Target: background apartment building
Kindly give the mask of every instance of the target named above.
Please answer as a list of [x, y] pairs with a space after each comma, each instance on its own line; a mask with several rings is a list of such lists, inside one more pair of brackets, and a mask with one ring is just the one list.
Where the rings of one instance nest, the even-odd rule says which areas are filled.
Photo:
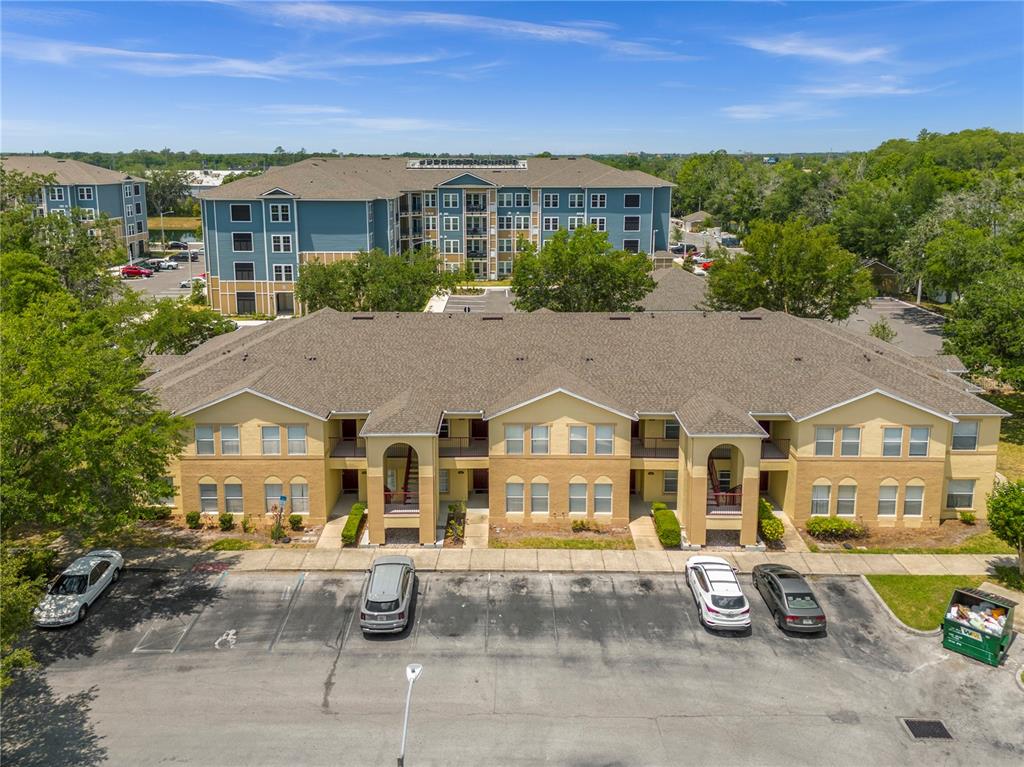
[[35, 201], [37, 215], [56, 213], [69, 216], [76, 210], [78, 219], [87, 225], [104, 216], [116, 222], [118, 235], [125, 244], [130, 259], [143, 255], [147, 251], [148, 236], [146, 192], [145, 179], [70, 159], [60, 159], [44, 155], [26, 156], [4, 157], [3, 166], [7, 169], [26, 174], [53, 175], [55, 184], [44, 186]]
[[614, 247], [651, 254], [668, 249], [671, 184], [638, 171], [621, 171], [586, 158], [444, 158], [334, 157], [313, 158], [201, 193], [210, 305], [228, 314], [262, 313], [275, 315], [294, 314], [293, 284], [301, 264], [313, 259], [325, 262], [352, 257], [361, 250], [379, 248], [391, 254], [431, 244], [451, 271], [468, 267], [479, 280], [509, 278], [521, 240], [540, 246], [559, 229], [572, 230], [587, 223], [606, 233]]

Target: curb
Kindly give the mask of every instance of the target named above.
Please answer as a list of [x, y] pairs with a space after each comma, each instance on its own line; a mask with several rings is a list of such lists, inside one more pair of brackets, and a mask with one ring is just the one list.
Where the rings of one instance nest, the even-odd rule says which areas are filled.
[[897, 627], [909, 634], [922, 637], [932, 637], [941, 636], [942, 632], [942, 628], [938, 628], [931, 630], [920, 630], [910, 627], [899, 619], [881, 596], [873, 587], [865, 575], [859, 575], [858, 577], [893, 621]]
[[1022, 679], [1022, 674], [1024, 674], [1024, 663], [1023, 663], [1013, 672], [1016, 683], [1021, 692], [1024, 693], [1024, 679]]

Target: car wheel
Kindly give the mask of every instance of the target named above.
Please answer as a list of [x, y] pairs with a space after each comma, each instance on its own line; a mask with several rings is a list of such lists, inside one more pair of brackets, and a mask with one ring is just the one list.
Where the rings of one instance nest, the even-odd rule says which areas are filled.
[[87, 615], [88, 611], [88, 606], [83, 604], [80, 608], [76, 622], [80, 622], [84, 620]]
[[115, 568], [112, 573], [111, 580], [111, 584], [115, 583], [119, 580], [120, 576], [120, 568]]
[[776, 613], [774, 617], [775, 617], [775, 622], [777, 626], [781, 631], [785, 632], [786, 630], [785, 622], [780, 614]]

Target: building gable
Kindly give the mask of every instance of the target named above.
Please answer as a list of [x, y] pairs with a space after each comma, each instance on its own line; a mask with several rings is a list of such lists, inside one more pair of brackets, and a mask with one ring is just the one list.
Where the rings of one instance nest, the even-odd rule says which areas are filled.
[[444, 186], [487, 186], [492, 187], [496, 185], [492, 182], [481, 179], [480, 177], [470, 173], [465, 173], [443, 182], [438, 185], [439, 187]]

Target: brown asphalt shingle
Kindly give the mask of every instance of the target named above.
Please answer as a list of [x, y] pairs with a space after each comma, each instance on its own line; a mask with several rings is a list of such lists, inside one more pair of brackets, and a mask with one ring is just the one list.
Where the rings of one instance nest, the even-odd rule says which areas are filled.
[[703, 305], [705, 298], [706, 278], [698, 276], [680, 267], [672, 267], [654, 270], [651, 274], [657, 285], [642, 301], [644, 311], [671, 311], [696, 309]]
[[27, 174], [55, 175], [57, 185], [74, 185], [113, 184], [128, 181], [144, 183], [145, 179], [71, 159], [60, 159], [43, 155], [14, 155], [5, 157], [0, 161], [5, 169]]

